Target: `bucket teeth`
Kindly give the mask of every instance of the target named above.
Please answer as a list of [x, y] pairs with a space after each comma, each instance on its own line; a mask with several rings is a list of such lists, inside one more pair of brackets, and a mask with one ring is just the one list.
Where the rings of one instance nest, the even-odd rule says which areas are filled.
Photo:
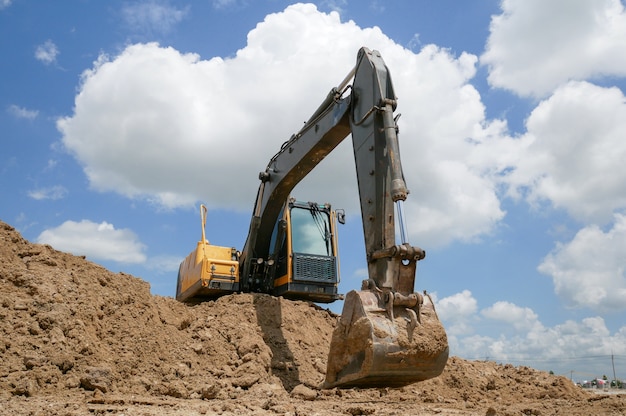
[[412, 309], [407, 308], [405, 309], [409, 316], [409, 319], [407, 325], [407, 335], [409, 342], [412, 342], [413, 336], [414, 331], [418, 324], [419, 323], [418, 318], [416, 312]]

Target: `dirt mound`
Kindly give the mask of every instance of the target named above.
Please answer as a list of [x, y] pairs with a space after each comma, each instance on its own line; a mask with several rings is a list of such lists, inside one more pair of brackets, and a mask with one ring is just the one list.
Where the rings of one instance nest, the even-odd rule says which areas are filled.
[[0, 413], [6, 414], [47, 404], [49, 414], [84, 414], [86, 410], [93, 412], [152, 414], [263, 413], [373, 414], [386, 414], [394, 408], [401, 415], [405, 410], [433, 408], [439, 414], [445, 409], [481, 409], [481, 414], [501, 414], [513, 404], [543, 402], [544, 409], [557, 409], [567, 402], [574, 410], [597, 405], [620, 408], [623, 398], [597, 401], [565, 379], [524, 367], [504, 366], [489, 362], [469, 362], [453, 356], [441, 377], [400, 389], [318, 390], [326, 370], [326, 357], [337, 316], [310, 303], [290, 301], [265, 295], [238, 294], [191, 306], [182, 304], [171, 298], [152, 296], [146, 282], [124, 273], [115, 274], [82, 258], [58, 251], [49, 246], [29, 243], [10, 226], [0, 221], [0, 403]]
[[288, 391], [302, 383], [314, 386], [322, 381], [325, 370], [324, 346], [328, 345], [335, 318], [332, 314], [303, 302], [292, 302], [264, 295], [245, 294], [229, 296], [193, 306], [184, 305], [170, 298], [151, 296], [148, 283], [127, 274], [115, 274], [82, 258], [57, 251], [46, 245], [30, 244], [6, 224], [2, 224], [0, 263], [1, 344], [2, 362], [0, 387], [18, 394], [50, 393], [60, 388], [76, 388], [137, 394], [150, 393], [187, 397], [213, 386], [248, 388], [258, 382], [279, 384]]

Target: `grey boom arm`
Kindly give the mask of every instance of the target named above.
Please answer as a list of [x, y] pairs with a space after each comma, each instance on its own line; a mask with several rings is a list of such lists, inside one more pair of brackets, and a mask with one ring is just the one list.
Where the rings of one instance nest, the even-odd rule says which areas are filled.
[[[353, 142], [369, 275], [378, 287], [405, 293], [412, 293], [416, 267], [401, 273], [398, 262], [404, 259], [419, 260], [425, 256], [422, 250], [411, 246], [404, 240], [401, 245], [395, 245], [394, 203], [402, 204], [408, 193], [403, 177], [398, 146], [397, 127], [393, 114], [396, 106], [396, 100], [389, 72], [379, 53], [362, 47], [358, 53], [356, 67], [338, 87], [332, 89], [324, 101], [299, 132], [293, 135], [270, 160], [265, 171], [259, 174], [260, 184], [250, 225], [249, 233], [240, 258], [242, 287], [249, 290], [254, 279], [252, 263], [262, 264], [269, 254], [271, 233], [283, 206], [295, 186], [340, 143], [351, 133]], [[346, 85], [355, 74], [350, 94], [344, 95]]]

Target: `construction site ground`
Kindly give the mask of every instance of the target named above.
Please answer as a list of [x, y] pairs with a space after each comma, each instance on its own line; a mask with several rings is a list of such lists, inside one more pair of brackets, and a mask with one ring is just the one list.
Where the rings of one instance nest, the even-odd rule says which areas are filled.
[[11, 226], [0, 221], [0, 415], [14, 415], [276, 415], [618, 415], [626, 415], [626, 394], [595, 394], [577, 387], [568, 379], [531, 368], [451, 357], [441, 377], [400, 388], [346, 389], [322, 389], [330, 338], [338, 316], [313, 304], [257, 294], [237, 294], [194, 305], [181, 304], [172, 298], [151, 295], [148, 282], [124, 273], [114, 273], [81, 257], [61, 252], [49, 246], [29, 243]]

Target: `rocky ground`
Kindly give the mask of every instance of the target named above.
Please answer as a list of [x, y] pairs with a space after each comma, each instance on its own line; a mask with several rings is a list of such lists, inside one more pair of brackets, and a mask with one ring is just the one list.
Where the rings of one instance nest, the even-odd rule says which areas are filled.
[[594, 395], [575, 386], [567, 379], [529, 368], [450, 358], [443, 374], [435, 379], [397, 389], [319, 389], [324, 378], [329, 342], [337, 317], [333, 313], [306, 302], [296, 302], [264, 295], [238, 294], [191, 306], [182, 304], [171, 298], [150, 295], [149, 285], [143, 280], [124, 273], [115, 274], [82, 258], [58, 251], [47, 245], [31, 244], [9, 225], [0, 221], [0, 415], [240, 415], [405, 415], [626, 415], [626, 394]]

